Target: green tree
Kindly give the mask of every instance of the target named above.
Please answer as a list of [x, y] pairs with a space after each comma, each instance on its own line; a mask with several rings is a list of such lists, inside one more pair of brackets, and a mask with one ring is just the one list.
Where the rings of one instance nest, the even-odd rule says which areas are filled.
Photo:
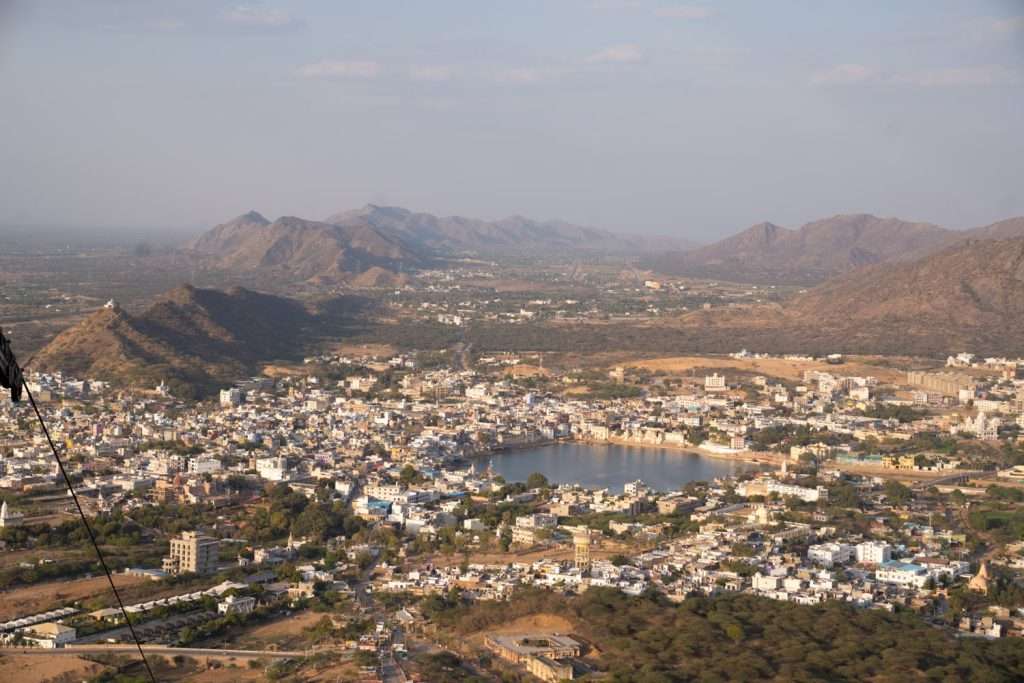
[[539, 472], [533, 472], [527, 477], [526, 485], [528, 489], [536, 489], [547, 488], [549, 484], [548, 478], [543, 474]]

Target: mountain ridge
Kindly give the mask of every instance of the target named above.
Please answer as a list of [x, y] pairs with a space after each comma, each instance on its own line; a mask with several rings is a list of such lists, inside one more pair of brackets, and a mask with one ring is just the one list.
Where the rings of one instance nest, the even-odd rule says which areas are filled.
[[954, 232], [929, 223], [911, 222], [893, 218], [880, 218], [870, 214], [840, 214], [807, 223], [795, 231], [766, 221], [711, 244], [686, 251], [670, 252], [649, 260], [644, 265], [656, 271], [668, 274], [758, 283], [812, 284], [866, 265], [912, 257], [949, 243]]
[[460, 216], [439, 216], [423, 212], [414, 212], [401, 207], [368, 204], [361, 208], [336, 213], [326, 218], [325, 222], [337, 225], [365, 224], [407, 243], [436, 255], [449, 255], [462, 253], [489, 254], [514, 252], [547, 251], [551, 249], [635, 253], [654, 248], [660, 244], [680, 244], [686, 241], [671, 238], [623, 235], [602, 229], [583, 226], [560, 220], [540, 221], [516, 215], [496, 220], [477, 219]]
[[212, 259], [222, 268], [268, 271], [285, 280], [303, 281], [317, 278], [343, 281], [373, 268], [383, 268], [395, 273], [423, 265], [428, 261], [421, 252], [367, 225], [338, 225], [291, 216], [283, 216], [271, 222], [256, 212], [249, 212], [212, 228], [189, 243], [187, 249]]
[[40, 369], [62, 370], [80, 376], [109, 380], [124, 384], [155, 384], [164, 380], [183, 393], [205, 393], [217, 386], [258, 370], [261, 364], [270, 360], [299, 358], [309, 337], [323, 327], [324, 319], [304, 304], [294, 300], [237, 287], [224, 291], [183, 285], [164, 294], [142, 312], [133, 315], [116, 305], [97, 310], [76, 325], [63, 331], [41, 350], [33, 364]]

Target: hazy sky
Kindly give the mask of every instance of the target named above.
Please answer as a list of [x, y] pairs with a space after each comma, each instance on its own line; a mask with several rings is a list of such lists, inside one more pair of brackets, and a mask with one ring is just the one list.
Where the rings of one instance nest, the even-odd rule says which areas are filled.
[[214, 224], [250, 209], [315, 218], [370, 202], [441, 213], [494, 218], [515, 213], [540, 218], [557, 218], [619, 230], [674, 233], [708, 240], [765, 219], [792, 226], [829, 214], [864, 211], [966, 228], [1024, 212], [1024, 2], [1017, 0], [760, 0], [682, 4], [668, 0], [354, 0], [238, 2], [166, 0], [0, 1], [0, 224], [36, 224], [195, 227]]

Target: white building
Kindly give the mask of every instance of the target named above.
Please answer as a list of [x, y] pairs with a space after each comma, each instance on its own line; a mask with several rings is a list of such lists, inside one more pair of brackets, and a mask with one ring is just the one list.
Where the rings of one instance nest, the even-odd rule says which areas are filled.
[[757, 573], [752, 578], [752, 587], [758, 591], [774, 591], [778, 590], [781, 584], [781, 578], [776, 576], [768, 576]]
[[894, 561], [889, 561], [880, 565], [876, 571], [875, 578], [880, 582], [904, 586], [913, 586], [919, 588], [924, 586], [930, 576], [927, 570], [921, 565]]
[[239, 387], [220, 390], [220, 405], [223, 407], [231, 407], [240, 405], [244, 400], [244, 393]]
[[853, 554], [853, 547], [849, 545], [841, 543], [824, 543], [826, 544], [813, 545], [808, 548], [807, 555], [808, 559], [825, 567], [831, 567], [836, 564], [842, 564], [850, 561]]
[[855, 549], [855, 558], [857, 563], [882, 565], [881, 564], [891, 561], [892, 551], [892, 547], [887, 543], [876, 541], [869, 541], [858, 544]]
[[222, 469], [222, 463], [217, 459], [213, 457], [204, 455], [191, 458], [188, 463], [188, 472], [194, 474], [210, 474], [218, 472]]
[[287, 459], [281, 456], [276, 457], [264, 458], [257, 459], [256, 464], [256, 471], [260, 477], [269, 481], [286, 481], [289, 477], [289, 471]]
[[704, 383], [705, 391], [724, 391], [726, 388], [726, 376], [715, 373], [705, 377]]
[[226, 615], [233, 614], [246, 614], [250, 613], [255, 609], [256, 603], [256, 598], [249, 596], [241, 596], [229, 595], [222, 601], [218, 603], [218, 613]]
[[48, 622], [28, 627], [21, 631], [22, 637], [39, 647], [48, 649], [59, 648], [74, 642], [77, 636], [76, 629], [54, 622]]

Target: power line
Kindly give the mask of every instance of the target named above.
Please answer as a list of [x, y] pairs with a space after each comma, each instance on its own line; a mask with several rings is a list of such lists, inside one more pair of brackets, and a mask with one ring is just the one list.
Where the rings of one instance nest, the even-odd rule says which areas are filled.
[[63, 477], [71, 494], [98, 558], [105, 573], [113, 593], [135, 643], [143, 663], [152, 682], [157, 683], [155, 676], [145, 655], [140, 641], [113, 580], [111, 571], [96, 540], [94, 533], [89, 523], [70, 478], [66, 470], [26, 381], [22, 378], [26, 394], [36, 415]]
[[[15, 370], [38, 420], [81, 518], [83, 524], [110, 585], [111, 589], [137, 648], [144, 665], [152, 682], [157, 683], [155, 676], [145, 655], [140, 641], [138, 637], [114, 582], [112, 575], [72, 483], [33, 396], [26, 380], [18, 367], [14, 356], [0, 331], [0, 355], [4, 355], [3, 364]], [[12, 400], [17, 400], [17, 394], [12, 386]]]

